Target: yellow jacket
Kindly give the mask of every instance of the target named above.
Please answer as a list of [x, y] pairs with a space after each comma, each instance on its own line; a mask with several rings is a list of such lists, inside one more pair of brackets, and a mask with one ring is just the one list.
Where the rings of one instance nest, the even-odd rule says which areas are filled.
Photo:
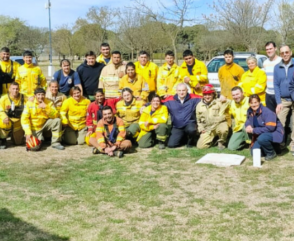
[[80, 130], [86, 127], [86, 119], [87, 109], [91, 101], [83, 97], [81, 97], [81, 99], [78, 103], [74, 98], [70, 97], [70, 98], [64, 101], [60, 110], [60, 114], [63, 126], [64, 125], [68, 125], [74, 130]]
[[[18, 62], [9, 60], [10, 61], [4, 62], [6, 61], [0, 61], [0, 67], [2, 71], [2, 72], [10, 74], [11, 70], [11, 67], [13, 64], [13, 69], [11, 77], [13, 79], [15, 79], [18, 68], [21, 66]], [[5, 82], [2, 87], [2, 95], [7, 94], [9, 89], [10, 83], [6, 84]], [[12, 62], [12, 65], [11, 64]]]
[[106, 65], [110, 64], [111, 63], [112, 63], [111, 57], [110, 60], [107, 64], [105, 60], [104, 61], [104, 56], [101, 54], [96, 58], [96, 62], [105, 64]]
[[[19, 98], [14, 98], [10, 96], [8, 97], [8, 94], [7, 94], [3, 96], [2, 96], [0, 100], [0, 121], [8, 117], [7, 113], [10, 108], [11, 108], [11, 102], [12, 100], [14, 102], [15, 106], [20, 106], [22, 101], [22, 96], [20, 93]], [[14, 122], [19, 121], [19, 119], [17, 118], [10, 118], [10, 120]], [[26, 103], [27, 99], [25, 96], [23, 99], [24, 100], [24, 104]], [[10, 99], [8, 98], [10, 97]], [[11, 99], [11, 101], [9, 100]]]
[[234, 133], [239, 131], [242, 130], [243, 127], [247, 119], [247, 111], [249, 107], [249, 97], [244, 97], [244, 99], [239, 103], [237, 103], [234, 101], [231, 102], [229, 112], [234, 118], [235, 122], [235, 125], [233, 131]]
[[148, 84], [149, 86], [149, 90], [152, 91], [156, 91], [156, 83], [158, 71], [158, 67], [155, 63], [148, 61], [146, 65], [143, 68], [138, 61], [134, 63], [136, 67], [136, 73], [142, 76]]
[[169, 70], [167, 63], [165, 63], [159, 68], [158, 72], [157, 81], [157, 92], [159, 96], [170, 95], [175, 95], [176, 93], [176, 87], [179, 82], [179, 67], [175, 64], [173, 64]]
[[46, 79], [41, 70], [39, 66], [35, 66], [34, 64], [30, 64], [30, 65], [25, 64], [21, 66], [18, 69], [16, 76], [16, 82], [19, 83], [20, 87], [20, 92], [25, 95], [29, 97], [34, 95], [34, 93], [35, 89], [40, 87], [46, 89], [47, 85], [47, 83]]
[[44, 100], [45, 105], [46, 103], [46, 108], [44, 109], [38, 108], [39, 104], [35, 98], [33, 102], [29, 101], [28, 100], [26, 104], [23, 113], [22, 112], [21, 123], [22, 127], [25, 132], [25, 135], [31, 135], [32, 131], [36, 131], [41, 130], [47, 119], [53, 119], [58, 117], [58, 112], [53, 105], [53, 102], [47, 99]]
[[258, 67], [255, 67], [255, 68], [252, 72], [249, 70], [245, 72], [242, 76], [241, 81], [238, 85], [243, 89], [244, 95], [248, 97], [253, 94], [257, 94], [260, 98], [262, 104], [265, 106], [265, 93], [267, 78], [266, 73]]
[[121, 96], [120, 92], [118, 90], [120, 78], [119, 77], [119, 73], [121, 72], [125, 73], [125, 65], [122, 65], [116, 66], [113, 64], [109, 64], [103, 68], [99, 79], [99, 84], [98, 88], [102, 88], [104, 91], [106, 99], [107, 98], [117, 98]]
[[242, 67], [235, 63], [233, 63], [229, 65], [226, 64], [221, 67], [218, 72], [219, 82], [220, 80], [221, 91], [221, 95], [225, 96], [228, 99], [232, 100], [232, 96], [231, 91], [232, 88], [238, 85], [244, 72], [244, 70]]
[[[195, 57], [195, 63], [192, 70], [193, 75], [190, 75], [187, 65], [184, 61], [180, 67], [179, 74], [180, 82], [184, 82], [184, 78], [187, 77], [191, 78], [190, 79], [189, 85], [190, 85], [192, 92], [193, 93], [198, 95], [202, 95], [202, 87], [206, 84], [208, 83], [208, 72], [206, 66], [203, 62], [198, 60]], [[201, 87], [200, 89], [195, 89], [194, 87], [199, 83]]]
[[128, 87], [129, 88], [133, 91], [133, 96], [137, 97], [141, 97], [143, 100], [147, 101], [147, 100], [149, 93], [149, 87], [143, 77], [137, 74], [135, 79], [134, 82], [130, 82], [129, 79], [128, 75], [124, 75], [121, 79], [119, 83], [119, 91], [120, 91], [124, 88]]
[[214, 99], [209, 105], [205, 104], [202, 99], [199, 103], [196, 108], [196, 116], [198, 128], [198, 131], [201, 132], [204, 130], [207, 131], [212, 131], [216, 128], [218, 124], [223, 122], [227, 122], [227, 115], [229, 111], [229, 100], [224, 103], [223, 103], [218, 100]]
[[[139, 125], [141, 130], [137, 139], [137, 142], [143, 136], [154, 129], [154, 125], [158, 124], [162, 124], [167, 123], [168, 115], [168, 110], [166, 106], [162, 105], [151, 115], [150, 116], [151, 109], [151, 105], [149, 105], [149, 106], [145, 108], [139, 120]], [[149, 125], [146, 128], [145, 124], [148, 120]]]
[[140, 109], [143, 105], [146, 102], [140, 101], [138, 101], [134, 98], [132, 102], [129, 106], [126, 105], [124, 100], [119, 101], [116, 105], [117, 112], [116, 115], [121, 118], [124, 122], [125, 126], [126, 127], [130, 126], [132, 123], [136, 123], [139, 121], [140, 115]]

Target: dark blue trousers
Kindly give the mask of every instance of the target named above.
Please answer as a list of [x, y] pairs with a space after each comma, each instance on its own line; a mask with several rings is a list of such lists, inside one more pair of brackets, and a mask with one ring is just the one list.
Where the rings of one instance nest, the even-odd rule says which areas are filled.
[[262, 156], [274, 155], [276, 149], [278, 149], [279, 145], [278, 143], [274, 143], [273, 140], [273, 134], [271, 133], [261, 133], [263, 134], [259, 135], [252, 148], [251, 149], [251, 155], [253, 149], [261, 149]]
[[182, 141], [185, 138], [187, 140], [187, 144], [191, 145], [193, 144], [197, 145], [196, 144], [192, 142], [194, 142], [196, 138], [196, 123], [190, 123], [185, 126], [186, 127], [180, 128], [178, 128], [172, 127], [171, 134], [168, 143], [168, 147], [172, 148], [173, 147], [177, 147], [181, 145]]

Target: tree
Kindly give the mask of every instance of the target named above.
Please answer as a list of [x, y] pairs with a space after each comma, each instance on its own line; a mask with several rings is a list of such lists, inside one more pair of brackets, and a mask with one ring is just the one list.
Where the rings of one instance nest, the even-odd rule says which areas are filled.
[[158, 11], [153, 10], [153, 9], [145, 4], [145, 1], [139, 0], [135, 0], [136, 8], [146, 15], [152, 18], [157, 22], [161, 23], [162, 30], [166, 36], [170, 39], [175, 55], [175, 58], [177, 62], [177, 37], [180, 31], [182, 30], [185, 23], [193, 21], [192, 17], [188, 19], [189, 13], [193, 8], [194, 0], [172, 0], [168, 8], [163, 2], [164, 1], [159, 0], [158, 5]]
[[233, 36], [236, 41], [241, 43], [246, 47], [248, 51], [257, 51], [257, 47], [260, 40], [260, 34], [263, 30], [265, 24], [268, 20], [270, 8], [272, 5], [274, 0], [266, 0], [260, 4], [255, 0], [216, 0], [212, 7], [216, 14], [212, 16], [216, 22], [223, 30], [227, 30], [231, 36]]

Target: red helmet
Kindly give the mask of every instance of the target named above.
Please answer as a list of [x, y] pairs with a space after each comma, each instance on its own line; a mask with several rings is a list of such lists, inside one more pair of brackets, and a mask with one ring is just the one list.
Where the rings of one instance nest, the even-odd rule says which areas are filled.
[[211, 84], [207, 84], [203, 87], [202, 92], [204, 94], [216, 93], [215, 92], [215, 90], [213, 85]]
[[37, 137], [33, 136], [32, 135], [28, 141], [26, 141], [26, 145], [27, 151], [37, 151], [39, 150], [41, 146], [41, 142]]

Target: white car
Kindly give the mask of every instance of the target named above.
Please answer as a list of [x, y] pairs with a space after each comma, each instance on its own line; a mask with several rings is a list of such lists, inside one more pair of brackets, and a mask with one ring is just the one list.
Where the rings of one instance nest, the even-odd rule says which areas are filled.
[[[218, 77], [218, 72], [219, 68], [225, 64], [225, 62], [224, 55], [220, 55], [211, 59], [207, 64], [208, 73], [208, 77], [209, 83], [213, 85], [218, 93], [220, 93], [221, 87], [220, 88], [220, 83]], [[248, 65], [247, 67], [246, 59], [250, 56], [255, 56], [257, 59], [259, 68], [263, 68], [263, 62], [268, 58], [264, 55], [261, 55], [248, 52], [240, 53], [235, 52], [234, 55], [234, 62], [239, 65], [246, 71], [248, 70]]]
[[[10, 60], [15, 61], [21, 64], [22, 66], [24, 63], [23, 56], [10, 56]], [[37, 61], [35, 57], [34, 56], [32, 60], [33, 64], [38, 65]]]

